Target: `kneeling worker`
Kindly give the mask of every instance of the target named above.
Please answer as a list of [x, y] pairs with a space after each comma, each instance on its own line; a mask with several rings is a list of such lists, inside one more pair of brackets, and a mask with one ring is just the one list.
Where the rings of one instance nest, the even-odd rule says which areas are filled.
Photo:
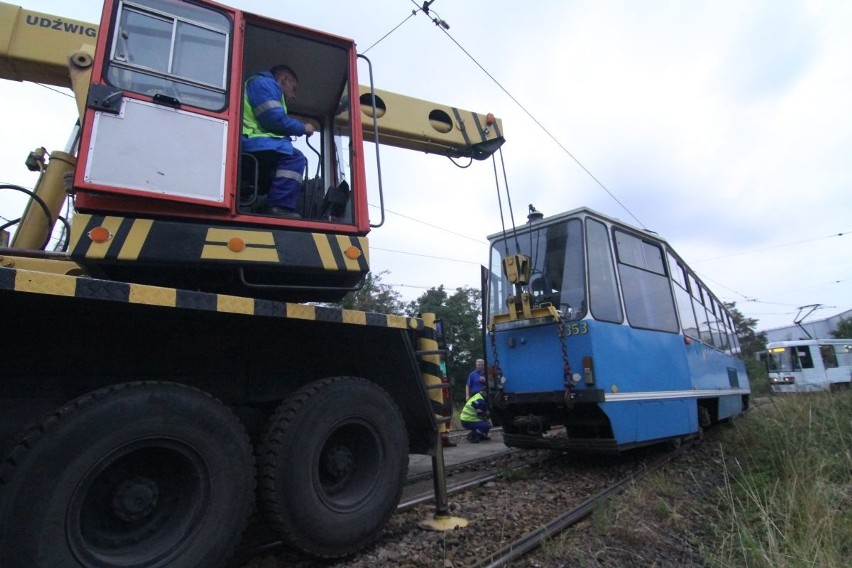
[[477, 392], [467, 401], [462, 410], [460, 416], [461, 425], [470, 432], [467, 437], [468, 441], [475, 443], [490, 439], [488, 435], [491, 428], [489, 420], [489, 405], [482, 392]]

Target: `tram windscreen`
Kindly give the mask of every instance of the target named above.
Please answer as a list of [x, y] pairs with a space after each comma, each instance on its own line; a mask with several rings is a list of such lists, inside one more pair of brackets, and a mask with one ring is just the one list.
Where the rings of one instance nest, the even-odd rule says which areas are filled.
[[814, 368], [813, 362], [809, 346], [793, 346], [791, 347], [778, 347], [769, 349], [767, 356], [767, 369], [771, 372], [785, 372], [800, 371], [803, 369]]
[[[795, 369], [794, 368], [793, 364], [798, 362], [793, 356], [789, 348], [771, 348], [767, 354], [767, 370], [771, 372], [789, 372]], [[799, 370], [800, 368], [797, 364], [795, 370]]]
[[506, 299], [515, 292], [502, 270], [502, 262], [505, 255], [522, 254], [530, 257], [531, 273], [528, 288], [533, 300], [533, 304], [538, 306], [550, 304], [557, 308], [567, 320], [577, 320], [585, 315], [587, 307], [585, 288], [585, 268], [582, 223], [577, 219], [569, 219], [556, 223], [545, 225], [509, 238], [492, 242], [489, 283], [490, 313], [504, 313], [506, 309]]

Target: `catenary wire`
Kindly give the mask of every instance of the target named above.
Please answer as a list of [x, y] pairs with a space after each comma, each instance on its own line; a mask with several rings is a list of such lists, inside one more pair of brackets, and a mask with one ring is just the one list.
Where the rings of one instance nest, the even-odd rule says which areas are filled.
[[360, 53], [365, 54], [374, 47], [389, 36], [395, 31], [399, 28], [418, 12], [415, 9], [412, 13], [384, 35], [365, 50]]
[[[446, 27], [442, 25], [437, 25], [438, 28], [478, 67], [547, 135], [567, 155], [599, 186], [643, 228], [648, 229], [629, 208], [623, 203], [575, 156], [515, 97], [487, 70], [451, 35]], [[444, 21], [439, 18], [440, 22]], [[414, 0], [410, 0], [415, 4]]]
[[852, 231], [844, 231], [842, 232], [836, 233], [820, 237], [816, 237], [799, 241], [774, 245], [766, 247], [733, 253], [726, 255], [697, 260], [691, 262], [692, 265], [703, 262], [707, 262], [722, 259], [743, 255], [756, 253], [783, 247], [797, 245], [837, 237], [841, 237], [852, 233]]
[[399, 254], [428, 258], [446, 261], [460, 263], [476, 265], [480, 265], [480, 262], [476, 262], [458, 259], [454, 259], [447, 257], [438, 256], [412, 252], [389, 249], [377, 247], [371, 247], [372, 250], [377, 250]]
[[[387, 212], [421, 224], [438, 230], [450, 234], [481, 244], [488, 244], [483, 239], [477, 238], [462, 234], [452, 230], [408, 216], [404, 214], [390, 210], [386, 206], [385, 211]], [[378, 209], [379, 205], [371, 204], [369, 206]]]

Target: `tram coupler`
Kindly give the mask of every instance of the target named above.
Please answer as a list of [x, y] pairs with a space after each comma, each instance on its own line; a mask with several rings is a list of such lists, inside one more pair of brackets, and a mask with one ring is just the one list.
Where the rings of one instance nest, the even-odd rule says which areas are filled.
[[421, 529], [436, 531], [448, 531], [465, 527], [469, 524], [466, 519], [449, 515], [448, 497], [445, 466], [441, 436], [439, 432], [436, 436], [436, 441], [432, 458], [433, 476], [433, 483], [435, 495], [435, 515], [430, 519], [426, 519], [418, 523]]

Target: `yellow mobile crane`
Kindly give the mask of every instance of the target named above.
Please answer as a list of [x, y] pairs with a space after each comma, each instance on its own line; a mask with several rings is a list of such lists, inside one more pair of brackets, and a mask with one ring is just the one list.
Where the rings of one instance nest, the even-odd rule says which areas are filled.
[[[72, 87], [80, 118], [73, 145], [64, 152], [33, 151], [26, 164], [41, 175], [34, 190], [6, 186], [32, 195], [12, 237], [12, 222], [1, 228], [9, 244], [0, 250], [0, 310], [7, 324], [0, 391], [0, 557], [8, 567], [216, 567], [227, 563], [256, 504], [281, 540], [319, 557], [340, 557], [363, 547], [379, 533], [399, 501], [410, 453], [431, 454], [439, 471], [440, 432], [451, 416], [441, 379], [441, 338], [435, 316], [409, 317], [335, 309], [299, 302], [336, 300], [359, 286], [369, 269], [367, 234], [371, 227], [367, 207], [363, 140], [452, 157], [485, 158], [504, 142], [499, 119], [358, 85], [358, 54], [351, 40], [200, 0], [107, 0], [98, 26], [0, 3], [0, 77]], [[288, 112], [315, 125], [300, 219], [283, 219], [261, 213], [265, 192], [262, 164], [240, 148], [243, 83], [248, 76], [283, 61], [302, 66], [299, 99]], [[66, 227], [60, 250], [45, 250], [58, 221]], [[73, 215], [60, 215], [67, 196], [73, 199]]]

